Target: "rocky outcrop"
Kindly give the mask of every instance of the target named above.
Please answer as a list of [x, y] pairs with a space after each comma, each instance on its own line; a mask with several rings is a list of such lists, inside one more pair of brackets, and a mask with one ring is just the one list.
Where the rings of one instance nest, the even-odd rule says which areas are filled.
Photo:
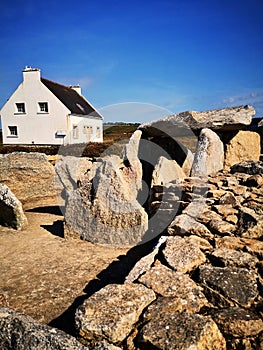
[[204, 128], [200, 133], [196, 151], [191, 171], [191, 176], [210, 175], [216, 174], [219, 171], [223, 169], [224, 161], [224, 146], [217, 134], [211, 130]]
[[15, 229], [20, 230], [24, 228], [27, 224], [27, 219], [24, 213], [23, 208], [21, 203], [10, 190], [6, 185], [4, 185], [0, 184], [0, 225], [9, 226]]
[[57, 204], [57, 194], [55, 190], [54, 183], [55, 172], [54, 167], [50, 164], [46, 155], [39, 153], [35, 153], [16, 152], [7, 154], [0, 157], [0, 183], [7, 185], [14, 194], [21, 202], [25, 208], [31, 208], [37, 204], [38, 206], [53, 203]]
[[228, 170], [231, 166], [243, 161], [259, 161], [260, 156], [261, 152], [260, 141], [260, 136], [257, 132], [247, 131], [241, 130], [234, 135], [229, 141], [225, 143], [225, 153], [224, 168]]

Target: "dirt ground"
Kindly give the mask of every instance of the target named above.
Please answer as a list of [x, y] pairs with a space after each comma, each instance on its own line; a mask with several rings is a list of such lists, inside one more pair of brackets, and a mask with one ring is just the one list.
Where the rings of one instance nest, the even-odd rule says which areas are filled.
[[0, 305], [28, 314], [38, 321], [64, 330], [69, 333], [74, 334], [74, 314], [77, 307], [86, 298], [104, 286], [110, 283], [122, 283], [125, 277], [142, 252], [142, 248], [124, 249], [117, 249], [94, 245], [80, 240], [67, 240], [63, 238], [63, 218], [57, 206], [35, 208], [25, 212], [29, 223], [27, 228], [23, 231], [18, 231], [0, 226]]

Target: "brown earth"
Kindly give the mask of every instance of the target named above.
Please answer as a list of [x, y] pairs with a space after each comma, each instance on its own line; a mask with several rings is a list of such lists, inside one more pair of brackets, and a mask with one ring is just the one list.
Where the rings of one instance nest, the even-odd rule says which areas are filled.
[[128, 249], [117, 249], [95, 245], [86, 241], [76, 240], [67, 240], [63, 238], [63, 219], [58, 206], [33, 208], [26, 212], [29, 224], [25, 230], [20, 232], [12, 229], [0, 226], [0, 305], [28, 314], [36, 320], [64, 330], [69, 333], [74, 334], [74, 314], [77, 306], [81, 304], [84, 299], [109, 283], [122, 283], [129, 270], [142, 252], [142, 247], [132, 248], [126, 256]]

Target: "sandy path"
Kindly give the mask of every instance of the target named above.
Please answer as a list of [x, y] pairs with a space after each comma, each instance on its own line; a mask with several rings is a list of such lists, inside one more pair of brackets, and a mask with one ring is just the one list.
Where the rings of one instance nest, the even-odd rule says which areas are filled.
[[123, 272], [120, 261], [127, 258], [123, 255], [128, 249], [115, 249], [98, 246], [78, 240], [69, 240], [59, 237], [62, 233], [62, 217], [56, 207], [41, 208], [34, 212], [25, 212], [29, 222], [28, 228], [21, 232], [0, 226], [0, 304], [25, 313], [31, 316], [38, 321], [51, 324], [72, 333], [72, 325], [75, 309], [84, 299], [88, 295], [101, 288], [103, 285], [121, 280]]

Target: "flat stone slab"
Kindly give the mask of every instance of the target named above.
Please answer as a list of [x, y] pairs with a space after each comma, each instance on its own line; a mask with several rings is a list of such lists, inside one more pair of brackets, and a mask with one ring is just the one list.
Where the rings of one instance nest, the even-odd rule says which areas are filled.
[[174, 349], [172, 350], [193, 349], [207, 349], [222, 350], [226, 349], [226, 343], [224, 338], [218, 328], [216, 324], [211, 318], [195, 314], [189, 314], [185, 312], [166, 312], [158, 314], [149, 321], [142, 329], [140, 333], [140, 343], [144, 346], [143, 349], [163, 349], [167, 350]]
[[251, 106], [239, 106], [235, 107], [232, 107], [200, 112], [194, 111], [188, 111], [168, 116], [158, 120], [140, 125], [139, 129], [148, 136], [162, 136], [166, 135], [175, 136], [180, 136], [191, 135], [191, 131], [198, 132], [204, 128], [208, 128], [212, 130], [221, 131], [239, 130], [250, 124], [255, 112], [254, 108]]
[[143, 285], [137, 284], [125, 284], [121, 285], [115, 284], [111, 284], [100, 290], [94, 294], [89, 298], [77, 309], [75, 318], [77, 330], [80, 338], [82, 338], [89, 342], [104, 340], [114, 343], [122, 342], [130, 333], [134, 325], [138, 320], [143, 311], [156, 297], [154, 292]]
[[[207, 286], [222, 295], [226, 298], [233, 302], [245, 307], [250, 307], [254, 300], [258, 296], [257, 280], [257, 276], [251, 271], [244, 268], [225, 267], [225, 268], [218, 267], [200, 266], [199, 279], [201, 285]], [[208, 299], [210, 298], [206, 295]]]

